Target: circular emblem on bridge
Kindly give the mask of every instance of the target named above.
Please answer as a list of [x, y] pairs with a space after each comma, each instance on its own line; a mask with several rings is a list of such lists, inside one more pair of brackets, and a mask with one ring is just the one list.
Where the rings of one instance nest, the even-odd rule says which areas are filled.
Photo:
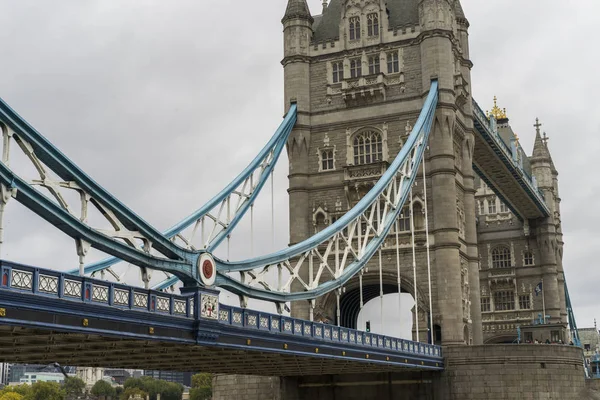
[[216, 278], [216, 269], [214, 259], [209, 253], [205, 253], [200, 256], [197, 266], [198, 268], [198, 273], [200, 277], [203, 284], [207, 286], [211, 286], [214, 285]]

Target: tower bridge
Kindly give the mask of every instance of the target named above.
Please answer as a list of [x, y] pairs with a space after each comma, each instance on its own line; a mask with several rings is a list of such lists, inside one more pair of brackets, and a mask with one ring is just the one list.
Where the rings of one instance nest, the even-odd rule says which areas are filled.
[[[498, 398], [532, 398], [535, 391], [574, 399], [584, 385], [584, 368], [580, 347], [514, 345], [535, 339], [563, 344], [578, 338], [562, 265], [563, 247], [557, 172], [537, 121], [533, 154], [528, 156], [512, 129], [506, 111], [496, 106], [486, 114], [473, 99], [467, 20], [459, 0], [332, 0], [324, 3], [322, 15], [313, 16], [305, 0], [288, 0], [282, 23], [284, 30], [285, 118], [276, 132], [245, 170], [203, 206], [165, 232], [160, 232], [105, 190], [61, 152], [5, 103], [0, 101], [0, 128], [3, 134], [0, 217], [16, 200], [75, 241], [79, 265], [67, 273], [19, 264], [17, 260], [0, 262], [0, 361], [44, 363], [54, 361], [73, 365], [186, 370], [195, 369], [223, 374], [215, 379], [215, 399], [237, 396], [252, 384], [262, 388], [243, 398], [297, 398], [482, 399], [499, 392]], [[253, 210], [285, 147], [289, 158], [290, 246], [273, 253], [230, 261], [230, 239], [242, 221], [253, 223]], [[412, 341], [356, 330], [359, 312], [368, 301], [392, 293], [410, 293], [414, 299]], [[139, 285], [124, 285], [118, 267], [124, 261], [141, 269]], [[275, 303], [277, 315], [248, 308], [249, 298]], [[37, 176], [32, 180], [13, 159], [15, 151], [24, 154]], [[219, 303], [219, 288], [239, 296], [240, 308]], [[90, 247], [109, 255], [99, 262], [85, 263]], [[166, 279], [151, 285], [150, 270], [164, 273]], [[382, 316], [382, 325], [394, 323], [396, 309]], [[217, 258], [216, 249], [226, 249], [227, 257]]]

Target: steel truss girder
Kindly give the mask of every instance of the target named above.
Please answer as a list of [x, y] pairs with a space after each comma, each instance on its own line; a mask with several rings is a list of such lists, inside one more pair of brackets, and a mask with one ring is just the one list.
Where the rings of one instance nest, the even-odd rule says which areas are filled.
[[[236, 195], [240, 197], [233, 216], [228, 213], [226, 226], [216, 217], [214, 225], [223, 227], [204, 247], [212, 249], [228, 236], [254, 201], [272, 171], [296, 119], [296, 105], [292, 106], [279, 130], [257, 157], [232, 183], [202, 208], [163, 235], [125, 206], [88, 176], [5, 103], [0, 98], [0, 129], [3, 135], [3, 151], [0, 166], [0, 183], [11, 190], [14, 198], [76, 240], [81, 260], [90, 246], [115, 256], [89, 267], [88, 272], [104, 271], [115, 262], [123, 260], [138, 266], [144, 271], [148, 268], [163, 271], [175, 275], [171, 279], [179, 279], [194, 285], [199, 279], [195, 266], [201, 252], [191, 245], [191, 241], [183, 239], [183, 245], [178, 245], [174, 239], [184, 229], [205, 216], [219, 203], [230, 202], [231, 196]], [[39, 174], [39, 178], [28, 182], [9, 168], [11, 140], [16, 142]], [[94, 205], [113, 227], [115, 232], [97, 229], [87, 224], [88, 204]], [[81, 215], [77, 217], [61, 193], [61, 189], [78, 191], [81, 201]], [[51, 197], [46, 196], [33, 187], [39, 186], [49, 190]], [[258, 182], [254, 183], [253, 179], [256, 169], [260, 169]], [[151, 250], [160, 253], [164, 258], [150, 254]], [[55, 174], [60, 178], [52, 179], [51, 173]], [[249, 179], [251, 184], [246, 194]]]
[[[143, 268], [149, 267], [170, 272], [188, 281], [192, 280], [195, 264], [199, 254], [172, 243], [145, 221], [130, 210], [88, 176], [5, 103], [0, 99], [0, 129], [3, 135], [3, 151], [0, 166], [0, 183], [10, 189], [15, 199], [77, 241], [80, 258], [84, 256], [90, 246], [119, 257]], [[33, 166], [40, 177], [28, 182], [9, 167], [11, 142], [15, 142]], [[87, 223], [89, 203], [93, 205], [113, 228], [115, 232], [103, 231], [94, 228]], [[80, 196], [81, 215], [77, 216], [65, 199], [62, 190], [75, 190]], [[50, 191], [50, 196], [46, 196], [33, 187], [40, 186]], [[150, 255], [151, 248], [164, 257]]]
[[[200, 249], [210, 252], [220, 245], [231, 233], [254, 203], [260, 193], [279, 158], [297, 119], [297, 104], [292, 104], [286, 116], [274, 135], [248, 166], [230, 183], [219, 193], [199, 209], [162, 234], [173, 242], [181, 242], [185, 248], [195, 251], [199, 248], [194, 245], [198, 230], [202, 230], [202, 241]], [[84, 270], [87, 275], [106, 270], [115, 276], [110, 267], [122, 260], [115, 257], [111, 257], [85, 266]], [[177, 276], [173, 276], [156, 286], [161, 289], [165, 289], [173, 285], [179, 280]], [[193, 230], [188, 236], [184, 236], [184, 231], [193, 226]], [[209, 235], [205, 237], [204, 232], [207, 224]], [[233, 214], [231, 209], [232, 203], [234, 203]], [[76, 273], [75, 269], [68, 273]], [[207, 219], [210, 223], [206, 224]]]
[[[304, 241], [279, 252], [245, 261], [231, 263], [216, 259], [218, 274], [217, 285], [241, 296], [280, 303], [303, 300], [311, 300], [340, 288], [361, 270], [381, 246], [398, 217], [409, 195], [427, 144], [437, 105], [438, 93], [438, 81], [432, 81], [430, 91], [416, 124], [406, 143], [388, 169], [367, 195], [354, 207], [336, 222], [319, 233]], [[286, 284], [274, 289], [264, 279], [269, 272], [277, 269], [286, 269], [291, 275]], [[323, 282], [319, 280], [326, 271], [334, 278]], [[241, 280], [234, 279], [229, 273], [240, 272]], [[293, 292], [293, 284], [300, 283], [301, 291]], [[363, 223], [367, 224], [367, 232], [361, 237]], [[308, 273], [300, 274], [302, 268], [309, 269]], [[301, 275], [308, 276], [309, 283], [302, 279]], [[251, 279], [246, 283], [246, 275]], [[330, 264], [334, 258], [334, 267]], [[316, 260], [318, 267], [314, 265]]]

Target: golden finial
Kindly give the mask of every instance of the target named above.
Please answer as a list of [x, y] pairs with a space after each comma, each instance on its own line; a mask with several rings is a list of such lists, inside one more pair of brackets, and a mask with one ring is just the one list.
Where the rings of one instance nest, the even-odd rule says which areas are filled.
[[520, 140], [518, 136], [518, 134], [514, 133], [515, 141], [517, 149], [519, 146], [519, 140]]
[[498, 97], [494, 96], [494, 106], [491, 111], [491, 113], [488, 113], [488, 117], [490, 114], [494, 116], [496, 120], [507, 119], [506, 108], [502, 109], [500, 109], [497, 105], [497, 98]]

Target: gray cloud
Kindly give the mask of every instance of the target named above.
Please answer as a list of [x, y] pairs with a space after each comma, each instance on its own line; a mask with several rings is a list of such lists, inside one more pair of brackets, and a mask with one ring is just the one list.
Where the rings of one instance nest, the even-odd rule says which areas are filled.
[[[278, 127], [283, 111], [282, 30], [280, 22], [286, 1], [175, 1], [64, 0], [49, 2], [0, 0], [0, 96], [103, 186], [159, 229], [164, 229], [191, 212], [216, 193], [248, 163]], [[594, 221], [600, 222], [600, 213], [588, 204], [600, 190], [600, 181], [594, 177], [594, 157], [600, 150], [597, 119], [600, 109], [595, 97], [599, 81], [594, 78], [600, 56], [588, 49], [595, 36], [595, 18], [600, 7], [590, 0], [580, 0], [567, 7], [559, 0], [501, 1], [461, 0], [471, 24], [471, 52], [473, 63], [473, 93], [485, 110], [497, 94], [527, 150], [533, 146], [535, 116], [539, 116], [550, 137], [550, 147], [560, 175], [565, 237], [565, 266], [580, 325], [592, 325], [597, 297], [591, 283], [600, 279], [600, 272], [594, 269]], [[77, 267], [73, 242], [14, 202], [6, 214], [6, 240], [1, 257], [46, 267], [65, 269]], [[257, 211], [256, 255], [287, 245], [287, 160], [284, 154], [276, 172], [276, 243], [271, 243], [268, 189]], [[248, 255], [247, 223], [233, 242], [240, 250], [231, 257]], [[321, 10], [321, 0], [308, 1], [314, 14]]]

